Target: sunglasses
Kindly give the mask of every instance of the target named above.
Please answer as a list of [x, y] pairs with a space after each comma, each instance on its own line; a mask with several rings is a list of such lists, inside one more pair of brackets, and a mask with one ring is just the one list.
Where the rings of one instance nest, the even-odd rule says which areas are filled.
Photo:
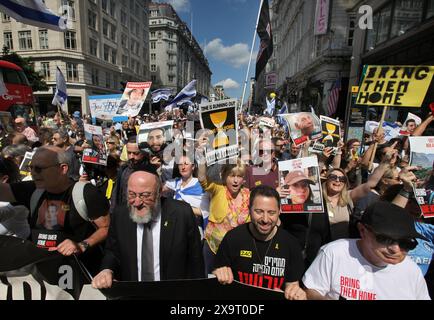
[[390, 246], [396, 244], [398, 244], [401, 249], [405, 251], [410, 251], [416, 248], [416, 247], [418, 243], [416, 239], [394, 239], [388, 236], [381, 234], [379, 234], [372, 230], [372, 228], [366, 225], [364, 226], [374, 235], [377, 242], [382, 245], [386, 246]]
[[29, 170], [34, 172], [38, 174], [40, 174], [42, 171], [47, 169], [53, 167], [59, 166], [61, 164], [56, 164], [54, 165], [49, 166], [45, 167], [42, 167], [30, 165], [28, 167]]
[[330, 174], [327, 179], [333, 181], [338, 181], [344, 183], [348, 182], [347, 181], [347, 178], [344, 176], [338, 176], [334, 174]]

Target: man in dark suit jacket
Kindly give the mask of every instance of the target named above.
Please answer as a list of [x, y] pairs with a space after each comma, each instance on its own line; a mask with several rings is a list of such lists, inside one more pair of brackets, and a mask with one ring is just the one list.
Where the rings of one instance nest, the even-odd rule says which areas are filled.
[[[128, 206], [118, 206], [113, 212], [107, 240], [105, 254], [102, 264], [102, 271], [94, 278], [92, 283], [93, 287], [99, 289], [111, 287], [113, 279], [124, 281], [150, 281], [184, 279], [205, 278], [204, 263], [202, 254], [200, 236], [191, 206], [186, 203], [170, 199], [164, 199], [160, 201], [159, 194], [160, 182], [158, 176], [148, 172], [139, 171], [132, 174], [128, 181]], [[146, 263], [145, 258], [150, 256], [142, 250], [148, 250], [145, 241], [146, 230], [151, 230], [153, 241], [153, 259], [150, 279], [142, 274]], [[140, 262], [138, 257], [142, 257]]]

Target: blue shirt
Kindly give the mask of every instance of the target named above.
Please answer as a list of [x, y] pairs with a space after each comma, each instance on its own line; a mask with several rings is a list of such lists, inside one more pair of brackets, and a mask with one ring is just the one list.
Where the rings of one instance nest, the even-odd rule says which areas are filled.
[[408, 254], [412, 259], [416, 263], [417, 263], [421, 270], [424, 276], [426, 275], [434, 253], [434, 225], [419, 222], [415, 222], [415, 227], [418, 233], [426, 237], [429, 241], [421, 239], [417, 239], [418, 243], [417, 247], [409, 252]]

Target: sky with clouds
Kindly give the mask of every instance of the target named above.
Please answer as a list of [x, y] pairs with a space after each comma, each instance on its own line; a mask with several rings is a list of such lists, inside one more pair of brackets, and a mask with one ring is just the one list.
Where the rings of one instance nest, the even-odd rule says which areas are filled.
[[[191, 27], [191, 21], [193, 21], [193, 35], [204, 50], [204, 52], [209, 62], [212, 73], [211, 85], [222, 84], [227, 95], [234, 98], [241, 98], [247, 70], [254, 30], [257, 18], [259, 8], [260, 0], [167, 0], [162, 2], [167, 2], [173, 5], [179, 16]], [[254, 75], [256, 56], [258, 45], [258, 38], [257, 38], [251, 65], [249, 78]], [[246, 95], [248, 94], [248, 87]]]

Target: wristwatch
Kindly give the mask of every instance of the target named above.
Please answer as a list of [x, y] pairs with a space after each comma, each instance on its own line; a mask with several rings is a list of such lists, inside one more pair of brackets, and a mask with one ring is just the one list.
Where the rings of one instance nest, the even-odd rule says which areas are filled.
[[80, 242], [77, 244], [81, 247], [83, 254], [90, 246], [90, 244], [86, 241], [84, 240]]

